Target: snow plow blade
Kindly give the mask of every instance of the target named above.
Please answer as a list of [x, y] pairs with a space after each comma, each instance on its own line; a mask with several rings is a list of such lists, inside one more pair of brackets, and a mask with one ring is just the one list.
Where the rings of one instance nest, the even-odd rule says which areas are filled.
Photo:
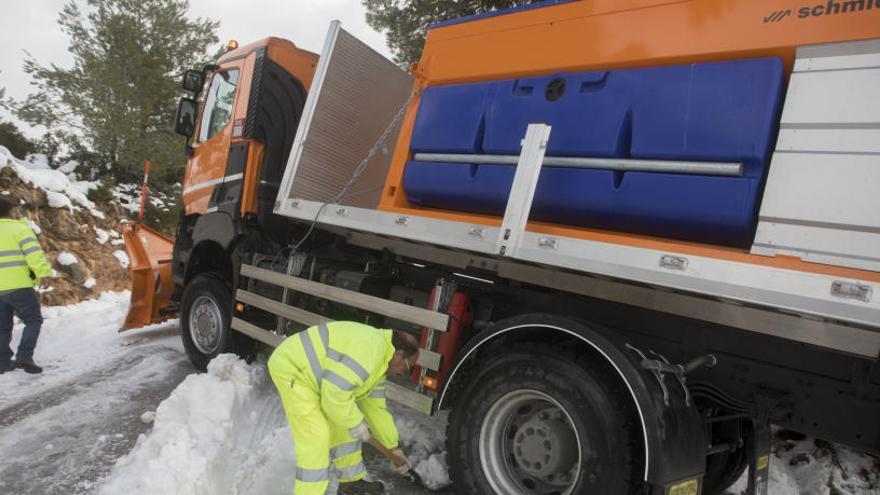
[[130, 261], [130, 271], [132, 283], [130, 308], [120, 332], [164, 321], [174, 316], [175, 312], [166, 310], [171, 306], [170, 300], [173, 289], [172, 276], [172, 253], [174, 240], [139, 223], [132, 223], [123, 227], [123, 236], [125, 243], [125, 249]]

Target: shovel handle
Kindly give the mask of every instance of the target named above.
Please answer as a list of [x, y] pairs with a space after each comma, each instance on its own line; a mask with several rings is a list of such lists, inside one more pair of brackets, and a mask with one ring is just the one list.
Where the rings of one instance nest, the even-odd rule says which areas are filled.
[[372, 446], [386, 457], [396, 466], [400, 466], [407, 463], [404, 459], [396, 455], [392, 450], [387, 448], [377, 440], [375, 438], [371, 437], [368, 442]]

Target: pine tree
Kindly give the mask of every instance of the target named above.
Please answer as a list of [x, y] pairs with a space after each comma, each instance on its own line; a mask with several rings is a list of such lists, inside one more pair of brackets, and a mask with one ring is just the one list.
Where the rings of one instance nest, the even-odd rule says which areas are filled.
[[26, 155], [35, 151], [36, 147], [34, 143], [22, 134], [18, 128], [14, 123], [0, 120], [0, 145], [6, 147], [16, 158], [22, 158]]
[[431, 23], [533, 3], [541, 0], [361, 0], [367, 10], [366, 19], [368, 24], [375, 29], [386, 33], [387, 43], [393, 53], [395, 61], [405, 69], [419, 60], [427, 31], [427, 25]]
[[86, 0], [83, 10], [76, 0], [70, 0], [59, 13], [58, 24], [70, 39], [69, 49], [75, 59], [72, 67], [42, 66], [30, 55], [24, 65], [25, 72], [31, 75], [37, 90], [18, 105], [17, 115], [31, 124], [44, 126], [74, 153], [94, 157], [93, 167], [111, 167], [117, 177], [134, 177], [139, 174], [145, 159], [150, 159], [158, 179], [176, 180], [184, 160], [181, 152], [185, 139], [172, 133], [177, 98], [181, 95], [180, 80], [183, 71], [205, 63], [209, 47], [217, 42], [217, 22], [201, 18], [191, 19], [187, 17], [189, 5], [187, 0]]

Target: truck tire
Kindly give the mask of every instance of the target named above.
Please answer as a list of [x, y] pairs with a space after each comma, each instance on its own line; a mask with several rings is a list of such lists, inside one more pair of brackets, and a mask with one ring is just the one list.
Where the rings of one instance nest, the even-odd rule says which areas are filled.
[[183, 344], [188, 357], [197, 369], [205, 371], [210, 360], [219, 354], [231, 351], [231, 295], [225, 283], [219, 277], [209, 274], [199, 274], [193, 278], [185, 288], [182, 299], [180, 323]]
[[505, 349], [502, 354], [489, 359], [472, 372], [451, 413], [447, 433], [447, 450], [456, 493], [507, 494], [615, 494], [638, 493], [641, 489], [640, 467], [642, 455], [638, 450], [640, 434], [629, 398], [615, 386], [620, 381], [606, 369], [605, 363], [592, 363], [562, 350], [538, 345]]

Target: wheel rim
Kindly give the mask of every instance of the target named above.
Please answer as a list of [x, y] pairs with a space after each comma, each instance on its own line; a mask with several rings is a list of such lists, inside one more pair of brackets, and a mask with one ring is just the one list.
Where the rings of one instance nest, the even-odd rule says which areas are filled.
[[208, 296], [202, 295], [196, 298], [191, 307], [189, 315], [189, 332], [193, 343], [199, 352], [206, 355], [214, 354], [218, 349], [220, 345], [222, 334], [222, 317], [219, 307], [215, 301]]
[[550, 495], [572, 494], [579, 477], [582, 460], [582, 452], [580, 438], [570, 415], [560, 403], [548, 394], [534, 390], [518, 390], [508, 393], [495, 401], [484, 418], [480, 432], [479, 446], [482, 468], [493, 491], [508, 494], [516, 493]]

